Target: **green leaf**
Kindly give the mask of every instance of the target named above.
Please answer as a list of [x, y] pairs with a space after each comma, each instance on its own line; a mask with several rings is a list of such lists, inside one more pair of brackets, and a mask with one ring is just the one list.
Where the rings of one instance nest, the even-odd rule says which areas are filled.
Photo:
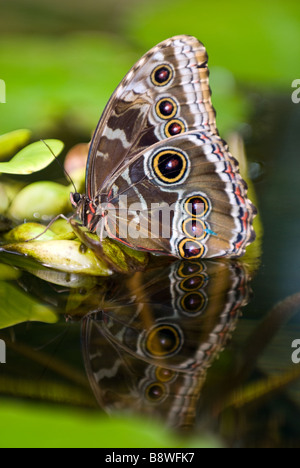
[[29, 294], [23, 292], [16, 287], [6, 282], [0, 281], [0, 329], [6, 328], [22, 322], [33, 321], [38, 321], [46, 323], [54, 323], [58, 320], [56, 314], [48, 307], [42, 305], [37, 301], [31, 298]]
[[[110, 268], [104, 259], [99, 258], [91, 249], [89, 249], [75, 237], [75, 233], [71, 229], [69, 224], [64, 220], [59, 220], [45, 232], [45, 226], [35, 223], [25, 223], [16, 227], [2, 237], [6, 243], [0, 247], [3, 256], [7, 253], [16, 253], [24, 256], [24, 263], [34, 260], [47, 267], [63, 272], [71, 274], [81, 274], [95, 276], [110, 276], [115, 269], [120, 272], [127, 273], [138, 270], [145, 269], [148, 263], [149, 258], [146, 253], [134, 250], [127, 247], [120, 243], [110, 239], [104, 239], [102, 243], [103, 250], [106, 256], [110, 259], [112, 265]], [[88, 232], [88, 237], [97, 245], [99, 241], [98, 237]], [[29, 270], [30, 266], [24, 265], [25, 269]], [[34, 238], [42, 233], [38, 240]], [[19, 261], [20, 257], [18, 254], [17, 258]]]
[[1, 264], [0, 265], [0, 281], [6, 280], [7, 281], [15, 280], [19, 278], [21, 274], [21, 272], [17, 269], [9, 265]]
[[16, 227], [3, 236], [3, 238], [7, 243], [20, 242], [24, 242], [39, 236], [36, 240], [40, 241], [52, 240], [57, 236], [49, 229], [45, 232], [46, 227], [40, 224], [36, 223], [25, 223]]
[[8, 197], [6, 192], [5, 187], [1, 182], [0, 184], [0, 213], [3, 214], [7, 211], [9, 204], [9, 202]]
[[32, 144], [23, 149], [18, 153], [8, 162], [4, 162], [0, 163], [0, 173], [24, 175], [31, 174], [39, 171], [45, 168], [54, 161], [53, 155], [45, 143], [50, 147], [55, 156], [58, 156], [64, 148], [64, 144], [58, 140], [47, 140], [44, 142], [40, 141]]
[[30, 139], [32, 132], [26, 129], [22, 129], [14, 131], [1, 135], [0, 136], [0, 161], [6, 158], [17, 151], [21, 147], [26, 145]]
[[47, 267], [69, 273], [85, 274], [95, 276], [110, 276], [113, 272], [106, 265], [106, 264], [95, 256], [92, 251], [83, 246], [79, 241], [61, 240], [52, 240], [48, 241], [40, 241], [22, 242], [13, 244], [9, 244], [1, 247], [0, 251], [20, 254], [35, 260]]
[[14, 199], [8, 211], [8, 216], [9, 216], [18, 220], [40, 220], [47, 221], [52, 218], [67, 211], [71, 210], [70, 199], [70, 188], [54, 182], [43, 181], [41, 182], [36, 182], [27, 186], [22, 190], [18, 194]]
[[56, 240], [70, 240], [75, 238], [76, 237], [74, 232], [70, 223], [64, 219], [59, 219], [51, 225], [51, 230], [56, 236]]
[[3, 429], [0, 440], [0, 448], [25, 447], [44, 448], [48, 447], [77, 448], [144, 448], [213, 448], [222, 447], [220, 440], [213, 436], [204, 434], [197, 434], [191, 437], [181, 437], [173, 432], [164, 428], [161, 423], [146, 418], [129, 416], [109, 418], [97, 415], [97, 412], [89, 413], [77, 410], [59, 409], [55, 407], [50, 408], [44, 405], [38, 407], [32, 404], [17, 403], [7, 400], [1, 405], [0, 416]]

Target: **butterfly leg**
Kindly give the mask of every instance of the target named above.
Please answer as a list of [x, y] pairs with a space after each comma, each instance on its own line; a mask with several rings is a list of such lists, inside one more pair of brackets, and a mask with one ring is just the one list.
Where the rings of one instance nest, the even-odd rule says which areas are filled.
[[[83, 243], [87, 247], [92, 250], [96, 257], [105, 262], [112, 271], [116, 273], [130, 273], [138, 271], [143, 271], [147, 265], [149, 260], [147, 254], [141, 259], [136, 259], [134, 255], [130, 255], [128, 251], [129, 249], [120, 245], [109, 239], [103, 241], [99, 239], [99, 237], [85, 230], [78, 222], [71, 218], [70, 223], [72, 228], [77, 236]], [[106, 242], [106, 248], [103, 247], [104, 242]]]

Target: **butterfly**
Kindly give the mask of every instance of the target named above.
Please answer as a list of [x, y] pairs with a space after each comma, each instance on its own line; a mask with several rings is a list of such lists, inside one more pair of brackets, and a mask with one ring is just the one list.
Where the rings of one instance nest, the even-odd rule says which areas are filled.
[[[247, 196], [247, 185], [240, 175], [238, 163], [230, 153], [226, 142], [220, 138], [216, 125], [215, 111], [212, 105], [209, 83], [208, 57], [204, 45], [193, 37], [182, 35], [166, 40], [147, 52], [133, 67], [121, 82], [111, 97], [103, 113], [91, 142], [86, 173], [86, 194], [71, 193], [71, 201], [77, 212], [80, 224], [72, 222], [73, 227], [84, 242], [105, 257], [102, 247], [103, 235], [108, 236], [134, 249], [191, 260], [216, 257], [239, 257], [245, 253], [245, 248], [256, 238], [252, 223], [257, 211]], [[88, 233], [98, 234], [97, 247], [90, 239]]]
[[167, 267], [135, 273], [120, 283], [119, 279], [110, 282], [106, 295], [96, 287], [86, 295], [77, 312], [82, 318], [82, 345], [85, 367], [91, 387], [100, 406], [108, 412], [131, 411], [158, 417], [172, 427], [185, 427], [193, 425], [197, 407], [208, 369], [224, 348], [236, 327], [242, 309], [248, 302], [250, 290], [250, 276], [245, 266], [234, 260], [213, 259], [215, 260], [176, 261]]

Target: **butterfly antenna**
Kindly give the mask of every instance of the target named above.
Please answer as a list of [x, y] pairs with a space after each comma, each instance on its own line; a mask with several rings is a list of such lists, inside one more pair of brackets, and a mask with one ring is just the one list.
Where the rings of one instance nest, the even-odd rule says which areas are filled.
[[68, 181], [70, 182], [74, 189], [74, 192], [77, 193], [77, 189], [74, 182], [71, 177], [65, 169], [62, 164], [58, 158], [54, 153], [50, 146], [49, 146], [45, 140], [41, 139], [40, 141], [42, 141], [49, 150], [53, 156], [56, 161], [63, 171]]

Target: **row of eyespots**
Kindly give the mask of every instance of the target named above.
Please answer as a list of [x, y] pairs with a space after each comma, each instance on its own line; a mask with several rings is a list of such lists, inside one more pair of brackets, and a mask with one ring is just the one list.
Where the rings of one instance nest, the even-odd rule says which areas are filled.
[[[164, 129], [164, 133], [167, 138], [184, 133], [187, 129], [185, 122], [181, 119], [175, 118], [179, 110], [179, 106], [175, 99], [168, 97], [163, 97], [156, 103], [155, 108], [156, 115], [163, 120], [168, 120], [168, 121]], [[175, 73], [173, 68], [168, 64], [161, 64], [154, 69], [151, 74], [151, 80], [154, 85], [160, 87], [168, 85], [174, 77]]]
[[188, 157], [186, 153], [172, 148], [168, 148], [160, 151], [153, 155], [152, 162], [152, 169], [155, 175], [159, 181], [169, 185], [182, 183], [188, 171], [190, 163]]
[[164, 384], [168, 384], [175, 380], [178, 374], [173, 370], [167, 368], [161, 367], [156, 367], [155, 370], [154, 381], [151, 382], [145, 387], [144, 392], [146, 399], [151, 403], [160, 403], [168, 393], [168, 387]]
[[184, 201], [184, 208], [186, 212], [190, 217], [184, 220], [182, 224], [182, 231], [187, 237], [181, 240], [178, 245], [178, 250], [181, 258], [188, 259], [196, 259], [201, 258], [205, 255], [206, 247], [199, 241], [202, 241], [208, 237], [208, 227], [205, 221], [199, 218], [206, 217], [210, 210], [210, 202], [204, 195], [193, 195]]
[[205, 275], [200, 274], [186, 278], [181, 282], [179, 286], [182, 291], [185, 291], [185, 293], [180, 299], [180, 306], [183, 313], [188, 315], [193, 316], [197, 315], [204, 310], [207, 302], [207, 298], [203, 291], [199, 290], [199, 289], [203, 288], [206, 282], [206, 278]]
[[177, 272], [177, 276], [182, 279], [178, 285], [179, 296], [181, 292], [183, 294], [178, 297], [177, 304], [178, 309], [185, 315], [192, 317], [198, 316], [206, 308], [207, 302], [207, 297], [203, 290], [207, 283], [207, 276], [204, 271], [204, 264], [200, 261], [191, 261], [187, 262], [181, 262]]

